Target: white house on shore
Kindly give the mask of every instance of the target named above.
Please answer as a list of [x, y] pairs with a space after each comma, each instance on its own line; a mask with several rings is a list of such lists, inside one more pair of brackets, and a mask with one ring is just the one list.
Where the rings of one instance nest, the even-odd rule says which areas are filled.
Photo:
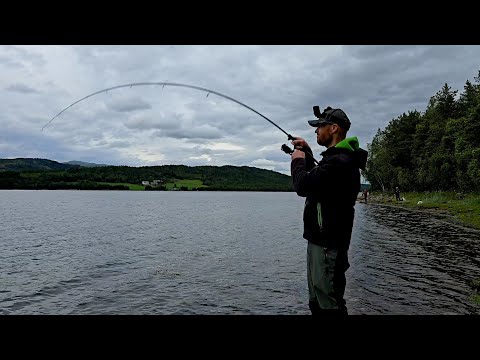
[[153, 180], [150, 184], [150, 181], [142, 181], [142, 185], [145, 186], [149, 185], [156, 186], [161, 185], [163, 182], [163, 180]]

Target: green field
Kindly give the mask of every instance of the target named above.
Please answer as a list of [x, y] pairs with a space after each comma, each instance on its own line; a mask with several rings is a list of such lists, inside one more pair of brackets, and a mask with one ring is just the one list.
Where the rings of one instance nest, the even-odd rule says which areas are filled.
[[382, 203], [419, 209], [425, 208], [432, 209], [438, 209], [448, 213], [463, 223], [478, 229], [480, 229], [480, 194], [471, 193], [464, 195], [462, 200], [453, 192], [431, 192], [421, 193], [413, 192], [401, 193], [401, 197], [405, 198], [405, 201], [396, 201], [394, 195], [389, 193], [376, 192], [372, 192], [368, 198], [373, 202]]
[[176, 179], [172, 182], [165, 183], [167, 190], [172, 190], [175, 186], [176, 184], [176, 188], [180, 189], [183, 186], [187, 187], [189, 191], [193, 188], [205, 188], [209, 186], [203, 185], [203, 181], [199, 180], [189, 180], [185, 179], [181, 180]]
[[[183, 186], [187, 186], [188, 190], [192, 190], [192, 188], [205, 188], [209, 186], [203, 185], [202, 180], [185, 180], [187, 179], [179, 180], [175, 179], [174, 182], [168, 182], [163, 185], [166, 186], [167, 190], [171, 190], [175, 187], [179, 189]], [[134, 190], [138, 191], [141, 190], [145, 190], [145, 186], [137, 184], [125, 183], [117, 183], [103, 182], [99, 182], [99, 184], [120, 185], [124, 185], [129, 186], [130, 190]]]
[[102, 182], [97, 182], [100, 184], [117, 185], [125, 185], [129, 187], [131, 191], [132, 190], [137, 191], [141, 190], [145, 190], [145, 186], [137, 184], [125, 183], [120, 183]]

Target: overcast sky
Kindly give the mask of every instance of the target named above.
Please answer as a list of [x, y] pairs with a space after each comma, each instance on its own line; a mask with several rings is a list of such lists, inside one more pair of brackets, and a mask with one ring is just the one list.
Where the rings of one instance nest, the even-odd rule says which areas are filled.
[[34, 45], [29, 46], [0, 46], [0, 158], [28, 157], [49, 159], [61, 162], [76, 160], [114, 165], [147, 166], [170, 164], [253, 166], [289, 174], [290, 157], [280, 150], [281, 145], [288, 142], [283, 133], [257, 114], [227, 99], [188, 88], [149, 86], [117, 89], [88, 98], [67, 110], [41, 130], [58, 112], [86, 95], [113, 86], [138, 82], [176, 82], [207, 88], [230, 96], [262, 113], [290, 134], [303, 137], [311, 144], [317, 159], [324, 149], [316, 144], [314, 130], [306, 121], [314, 118], [312, 106], [343, 108], [353, 124], [347, 136], [358, 136], [361, 147], [366, 149], [378, 128], [384, 128], [390, 120], [410, 110], [424, 111], [429, 99], [446, 83], [462, 92], [466, 80], [474, 81], [480, 67], [480, 46], [297, 46], [189, 46], [185, 45], [133, 46], [74, 46]]

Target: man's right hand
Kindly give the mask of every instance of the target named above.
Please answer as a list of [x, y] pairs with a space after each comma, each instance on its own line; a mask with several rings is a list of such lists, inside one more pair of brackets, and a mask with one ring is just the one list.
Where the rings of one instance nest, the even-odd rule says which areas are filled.
[[296, 137], [295, 140], [292, 141], [291, 144], [294, 145], [294, 148], [309, 148], [309, 146], [307, 142], [302, 138], [298, 137]]

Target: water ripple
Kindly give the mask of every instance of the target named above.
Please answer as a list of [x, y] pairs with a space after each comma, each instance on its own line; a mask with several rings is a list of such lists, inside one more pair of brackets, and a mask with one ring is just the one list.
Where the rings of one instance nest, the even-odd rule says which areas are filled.
[[[306, 281], [306, 242], [301, 237], [303, 200], [292, 193], [181, 192], [59, 191], [0, 191], [0, 216], [3, 220], [0, 224], [0, 314], [309, 314]], [[350, 314], [480, 314], [479, 307], [472, 303], [469, 281], [480, 277], [480, 232], [447, 223], [441, 219], [412, 211], [358, 203], [350, 253], [351, 268], [347, 271], [346, 299]]]

